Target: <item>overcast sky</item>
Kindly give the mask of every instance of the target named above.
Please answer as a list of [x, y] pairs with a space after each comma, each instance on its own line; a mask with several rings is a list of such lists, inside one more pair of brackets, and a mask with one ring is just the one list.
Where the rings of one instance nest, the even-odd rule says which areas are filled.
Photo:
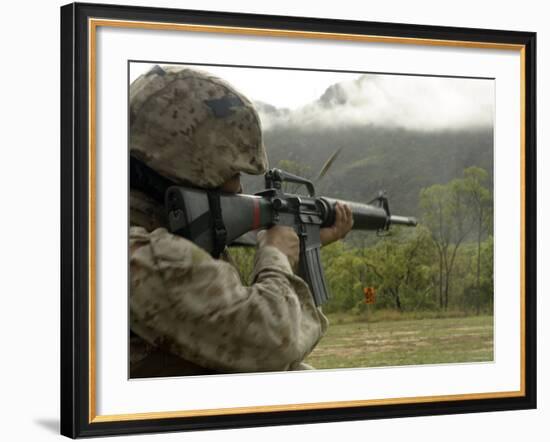
[[[235, 68], [211, 66], [198, 66], [199, 69], [207, 71], [227, 81], [253, 101], [259, 101], [290, 110], [282, 115], [272, 115], [261, 112], [262, 124], [267, 128], [276, 123], [302, 125], [325, 125], [339, 126], [365, 124], [420, 130], [437, 130], [492, 127], [494, 116], [494, 80], [371, 74], [358, 74], [254, 68]], [[155, 65], [143, 63], [130, 63], [130, 82]], [[327, 94], [326, 90], [333, 86]], [[318, 101], [324, 95], [324, 100]]]

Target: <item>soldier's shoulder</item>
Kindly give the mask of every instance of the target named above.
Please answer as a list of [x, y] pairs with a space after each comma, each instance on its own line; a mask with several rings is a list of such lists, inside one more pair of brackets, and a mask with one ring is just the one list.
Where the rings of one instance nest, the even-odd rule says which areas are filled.
[[130, 230], [130, 240], [146, 241], [150, 246], [153, 254], [158, 261], [169, 262], [173, 263], [177, 262], [195, 265], [212, 260], [212, 257], [204, 250], [189, 240], [178, 235], [174, 235], [164, 228], [158, 228], [150, 232], [140, 227], [136, 228], [132, 227]]

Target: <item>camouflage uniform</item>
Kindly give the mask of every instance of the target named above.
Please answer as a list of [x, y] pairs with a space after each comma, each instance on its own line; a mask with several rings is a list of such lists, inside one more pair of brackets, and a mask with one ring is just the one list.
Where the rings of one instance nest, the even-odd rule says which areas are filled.
[[[287, 257], [275, 247], [265, 245], [260, 238], [256, 253], [252, 286], [243, 286], [235, 267], [222, 259], [214, 259], [206, 252], [188, 240], [170, 233], [165, 228], [162, 206], [141, 192], [130, 190], [130, 277], [131, 377], [167, 376], [227, 372], [277, 371], [310, 368], [302, 361], [312, 350], [326, 331], [328, 320], [315, 305], [307, 284], [293, 273]], [[132, 83], [130, 94], [131, 131], [130, 136], [131, 153], [161, 174], [177, 182], [208, 188], [218, 187], [237, 172], [262, 173], [267, 165], [258, 116], [248, 100], [223, 81], [204, 73], [189, 69], [156, 67]]]

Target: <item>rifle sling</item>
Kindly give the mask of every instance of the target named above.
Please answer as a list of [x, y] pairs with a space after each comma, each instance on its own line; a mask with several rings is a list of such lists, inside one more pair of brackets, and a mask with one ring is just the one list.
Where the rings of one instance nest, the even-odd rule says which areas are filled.
[[227, 231], [222, 216], [220, 197], [220, 193], [217, 191], [207, 191], [207, 193], [213, 229], [213, 240], [214, 238], [213, 248], [211, 255], [215, 258], [219, 258], [221, 252], [225, 249], [227, 237]]

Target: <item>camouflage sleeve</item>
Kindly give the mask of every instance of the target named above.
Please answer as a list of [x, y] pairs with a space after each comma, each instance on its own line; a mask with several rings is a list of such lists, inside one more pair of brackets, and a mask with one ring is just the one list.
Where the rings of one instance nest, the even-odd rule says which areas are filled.
[[301, 368], [301, 361], [309, 354], [326, 331], [328, 320], [314, 304], [308, 287], [302, 279], [294, 275], [287, 259], [277, 248], [260, 245], [256, 252], [253, 284], [248, 287], [241, 283], [237, 270], [227, 262], [215, 259], [188, 240], [171, 234], [162, 228], [149, 233], [143, 228], [132, 227], [130, 239], [131, 290], [130, 305], [132, 329], [149, 342], [203, 367], [226, 372], [278, 371]]

